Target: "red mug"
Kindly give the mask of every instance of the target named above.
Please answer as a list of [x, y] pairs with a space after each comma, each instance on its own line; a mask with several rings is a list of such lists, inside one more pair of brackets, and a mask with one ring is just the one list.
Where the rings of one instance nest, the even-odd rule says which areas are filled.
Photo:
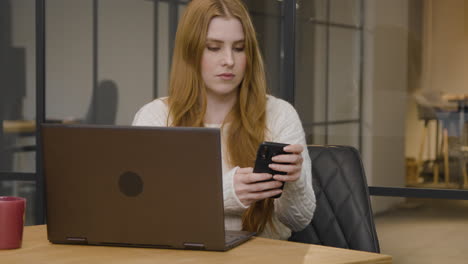
[[18, 197], [4, 196], [0, 196], [0, 249], [13, 249], [21, 247], [23, 231], [26, 200], [25, 198]]

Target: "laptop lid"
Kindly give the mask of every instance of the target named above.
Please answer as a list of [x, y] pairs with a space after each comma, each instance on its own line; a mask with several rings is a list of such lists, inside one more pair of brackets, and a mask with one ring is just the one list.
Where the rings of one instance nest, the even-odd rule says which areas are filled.
[[212, 250], [225, 250], [225, 241], [222, 180], [220, 130], [213, 128], [150, 127], [43, 124], [42, 129], [44, 171], [46, 187], [48, 240], [55, 243], [76, 243], [106, 245], [144, 246], [174, 248], [194, 248]]

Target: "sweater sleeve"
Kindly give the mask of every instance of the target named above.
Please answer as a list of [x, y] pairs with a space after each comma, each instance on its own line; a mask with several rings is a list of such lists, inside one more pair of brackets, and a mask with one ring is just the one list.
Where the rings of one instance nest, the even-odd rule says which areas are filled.
[[168, 114], [168, 109], [167, 105], [163, 101], [163, 99], [157, 99], [140, 108], [138, 112], [135, 115], [132, 124], [134, 126], [167, 126]]
[[243, 205], [241, 201], [240, 201], [235, 193], [234, 185], [233, 182], [233, 178], [236, 172], [239, 167], [236, 167], [223, 174], [223, 184], [224, 206], [224, 210], [226, 214], [237, 215], [241, 215], [249, 206]]
[[281, 197], [275, 200], [275, 213], [279, 220], [293, 231], [299, 231], [305, 228], [311, 222], [316, 205], [315, 195], [312, 187], [311, 162], [307, 149], [305, 138], [305, 134], [299, 117], [295, 109], [287, 102], [280, 100], [280, 107], [276, 107], [270, 118], [274, 118], [273, 125], [271, 129], [272, 136], [272, 140], [283, 143], [292, 144], [299, 144], [304, 146], [304, 150], [302, 153], [303, 160], [301, 176], [297, 181], [285, 183]]

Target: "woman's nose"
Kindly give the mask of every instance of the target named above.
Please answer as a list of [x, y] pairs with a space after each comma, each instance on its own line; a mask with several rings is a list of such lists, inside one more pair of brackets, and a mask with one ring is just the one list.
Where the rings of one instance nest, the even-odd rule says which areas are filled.
[[228, 50], [224, 53], [223, 62], [223, 66], [225, 66], [232, 67], [234, 64], [234, 59], [232, 50]]

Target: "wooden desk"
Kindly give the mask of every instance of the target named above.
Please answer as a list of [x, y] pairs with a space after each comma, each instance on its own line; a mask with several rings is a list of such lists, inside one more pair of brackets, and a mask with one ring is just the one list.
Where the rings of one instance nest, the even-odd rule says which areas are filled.
[[[4, 120], [3, 123], [3, 133], [7, 134], [10, 133], [34, 133], [36, 129], [36, 121], [34, 120]], [[52, 120], [53, 123], [71, 124], [78, 123], [81, 121], [78, 119], [69, 118], [71, 119], [56, 120]], [[50, 120], [47, 121], [50, 122]]]
[[297, 263], [329, 264], [334, 263], [372, 263], [385, 264], [392, 263], [392, 258], [386, 255], [328, 247], [267, 239], [263, 238], [255, 238], [237, 247], [226, 252], [193, 251], [189, 250], [161, 249], [114, 247], [66, 245], [58, 245], [49, 243], [46, 236], [46, 226], [37, 226], [25, 227], [23, 242], [22, 248], [13, 250], [0, 250], [0, 263], [17, 264], [44, 263], [52, 264], [81, 263], [91, 264], [96, 263], [133, 264], [148, 263], [201, 263], [205, 264], [216, 263], [254, 263], [263, 264], [286, 263], [290, 264]]
[[442, 99], [446, 100], [447, 101], [459, 101], [468, 100], [468, 94], [444, 94], [443, 96], [442, 94]]
[[[465, 112], [467, 111], [468, 103], [468, 94], [446, 94], [442, 96], [444, 100], [456, 102], [458, 106], [459, 117], [458, 124], [458, 128], [459, 142], [461, 146], [459, 150], [460, 150], [459, 159], [461, 164], [461, 168], [463, 177], [463, 183], [462, 188], [468, 188], [468, 174], [466, 165], [467, 161], [464, 153], [463, 153], [468, 146], [468, 142], [466, 142], [465, 129], [465, 124], [468, 120], [465, 116]], [[450, 175], [449, 172], [448, 158], [448, 142], [445, 142], [444, 145], [444, 170], [446, 175]], [[448, 185], [448, 177], [446, 177], [446, 185]]]
[[4, 120], [3, 123], [3, 133], [7, 134], [10, 133], [31, 133], [35, 132], [36, 126], [36, 121], [34, 120]]

